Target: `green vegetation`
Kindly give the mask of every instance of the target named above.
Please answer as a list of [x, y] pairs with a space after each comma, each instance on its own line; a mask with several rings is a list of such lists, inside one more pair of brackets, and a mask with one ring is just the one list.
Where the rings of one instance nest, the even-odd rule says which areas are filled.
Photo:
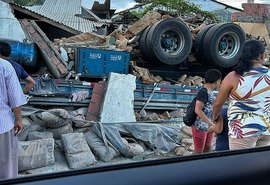
[[37, 5], [41, 5], [46, 1], [44, 0], [15, 0], [15, 4], [16, 3], [23, 6], [30, 6]]
[[135, 0], [136, 2], [141, 3], [151, 3], [145, 7], [143, 11], [132, 11], [131, 13], [136, 16], [140, 18], [141, 17], [147, 12], [150, 10], [157, 9], [161, 9], [167, 11], [172, 14], [185, 15], [192, 15], [199, 14], [205, 17], [207, 17], [211, 19], [215, 19], [215, 15], [207, 11], [203, 11], [200, 6], [193, 3], [188, 2], [188, 0]]

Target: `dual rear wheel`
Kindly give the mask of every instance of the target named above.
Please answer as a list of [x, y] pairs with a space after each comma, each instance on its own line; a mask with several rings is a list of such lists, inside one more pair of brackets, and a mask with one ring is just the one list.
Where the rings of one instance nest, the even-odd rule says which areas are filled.
[[175, 18], [168, 19], [162, 20], [151, 26], [147, 27], [142, 34], [140, 40], [143, 57], [147, 60], [157, 64], [177, 65], [185, 61], [190, 53], [193, 46], [194, 46], [198, 61], [202, 63], [206, 62], [218, 67], [227, 68], [234, 66], [238, 61], [241, 54], [242, 48], [245, 41], [245, 34], [241, 27], [233, 23], [226, 23], [212, 24], [207, 26], [199, 32], [193, 44], [192, 36], [190, 30], [184, 22]]

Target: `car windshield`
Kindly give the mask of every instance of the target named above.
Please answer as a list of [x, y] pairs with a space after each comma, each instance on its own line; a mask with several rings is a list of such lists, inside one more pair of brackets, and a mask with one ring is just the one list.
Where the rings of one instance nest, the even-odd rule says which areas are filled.
[[[235, 149], [246, 149], [264, 146], [268, 146], [269, 99], [267, 86], [269, 85], [268, 68], [264, 67], [269, 65], [268, 35], [267, 26], [262, 24], [268, 11], [268, 5], [262, 6], [260, 16], [252, 18], [245, 13], [261, 3], [217, 1], [173, 0], [167, 1], [112, 0], [98, 1], [76, 0], [17, 0], [13, 1], [1, 1], [0, 26], [0, 43], [6, 43], [10, 49], [10, 56], [4, 56], [5, 50], [0, 45], [0, 58], [9, 62], [14, 69], [18, 78], [27, 103], [13, 107], [10, 99], [20, 96], [2, 84], [1, 89], [6, 89], [7, 94], [0, 94], [2, 116], [15, 129], [15, 148], [13, 152], [2, 154], [2, 151], [11, 149], [12, 143], [4, 144], [0, 140], [0, 163], [14, 154], [15, 167], [7, 163], [0, 172], [0, 185], [2, 180], [68, 172], [129, 164], [137, 164], [163, 160], [178, 159], [192, 160], [207, 156], [216, 157], [224, 152], [231, 154], [229, 143], [233, 142]], [[257, 40], [263, 48], [263, 56], [259, 51], [260, 47], [253, 47], [261, 54], [252, 59], [254, 65], [251, 71], [241, 68], [240, 62], [244, 61], [242, 52], [247, 40]], [[0, 118], [0, 136], [10, 132], [14, 135], [13, 130], [1, 125]], [[1, 177], [2, 171], [14, 170], [14, 175]], [[244, 148], [239, 147], [243, 138], [250, 139]], [[18, 128], [18, 118], [17, 109], [23, 126]], [[258, 144], [258, 136], [266, 139]], [[14, 83], [5, 78], [5, 84]], [[247, 22], [253, 22], [252, 30]], [[8, 94], [11, 98], [1, 99]], [[239, 65], [242, 70], [235, 70]]]

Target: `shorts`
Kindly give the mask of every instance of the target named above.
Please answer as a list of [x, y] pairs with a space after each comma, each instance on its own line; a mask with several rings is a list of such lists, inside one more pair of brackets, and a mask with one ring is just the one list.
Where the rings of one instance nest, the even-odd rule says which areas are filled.
[[207, 131], [202, 131], [198, 130], [193, 124], [192, 128], [192, 132], [194, 144], [194, 151], [198, 153], [202, 153], [204, 150], [206, 146], [210, 148], [211, 148], [214, 136], [214, 135], [213, 131], [212, 133], [208, 133]]

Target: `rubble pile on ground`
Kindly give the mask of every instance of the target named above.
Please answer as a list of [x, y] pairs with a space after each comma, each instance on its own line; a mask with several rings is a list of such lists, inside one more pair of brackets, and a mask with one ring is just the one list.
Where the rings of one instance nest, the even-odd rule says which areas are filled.
[[[89, 107], [85, 107], [74, 109], [74, 107], [44, 109], [32, 107], [24, 108], [23, 113], [24, 117], [23, 121], [24, 127], [23, 133], [19, 134], [19, 170], [22, 175], [27, 173], [34, 174], [42, 168], [46, 168], [45, 172], [49, 171], [53, 172], [97, 166], [104, 162], [108, 164], [112, 163], [119, 158], [123, 158], [119, 162], [124, 162], [128, 160], [141, 160], [171, 155], [190, 155], [193, 150], [191, 140], [190, 128], [186, 128], [182, 122], [184, 110], [166, 111], [158, 113], [151, 111], [147, 111], [143, 108], [138, 112], [134, 111], [134, 91], [136, 87], [135, 76], [129, 74], [125, 75], [115, 73], [111, 73], [106, 86], [106, 90], [101, 101], [93, 98]], [[97, 113], [91, 111], [90, 107], [98, 108], [97, 103], [101, 107], [96, 120], [88, 120], [88, 114]]]
[[55, 39], [54, 41], [54, 45], [57, 47], [62, 46], [73, 46], [77, 45], [88, 46], [94, 46], [103, 45], [105, 42], [106, 41], [104, 37], [93, 33], [87, 32], [82, 34], [73, 36], [68, 38]]
[[[31, 174], [44, 167], [51, 168], [51, 172], [55, 172], [63, 170], [78, 169], [85, 167], [96, 166], [102, 162], [112, 162], [120, 156], [131, 159], [139, 155], [143, 155], [146, 160], [148, 154], [152, 154], [151, 157], [155, 158], [155, 155], [167, 154], [176, 155], [189, 155], [193, 152], [193, 147], [190, 128], [186, 127], [179, 123], [168, 125], [148, 123], [139, 122], [135, 124], [126, 124], [115, 126], [118, 124], [100, 124], [96, 122], [90, 122], [85, 120], [86, 115], [78, 115], [78, 113], [86, 112], [86, 110], [69, 111], [62, 109], [50, 109], [48, 110], [37, 110], [37, 112], [23, 119], [24, 128], [23, 132], [19, 135], [19, 170], [21, 174], [29, 173]], [[164, 150], [154, 142], [159, 140], [159, 132], [170, 135], [179, 139], [172, 142], [168, 142], [164, 146], [172, 148]], [[174, 111], [170, 113], [168, 112], [158, 115], [158, 120], [168, 120], [182, 114]], [[157, 136], [153, 141], [149, 139], [146, 132], [145, 135], [146, 138], [141, 138], [147, 130], [153, 134], [157, 131]], [[151, 115], [147, 115], [144, 120], [157, 120]], [[109, 135], [119, 137], [121, 140], [115, 140]], [[128, 130], [119, 132], [119, 128]], [[79, 124], [85, 122], [86, 124]], [[168, 131], [169, 128], [173, 130]], [[121, 141], [123, 143], [117, 143]], [[125, 146], [123, 149], [121, 146]]]

